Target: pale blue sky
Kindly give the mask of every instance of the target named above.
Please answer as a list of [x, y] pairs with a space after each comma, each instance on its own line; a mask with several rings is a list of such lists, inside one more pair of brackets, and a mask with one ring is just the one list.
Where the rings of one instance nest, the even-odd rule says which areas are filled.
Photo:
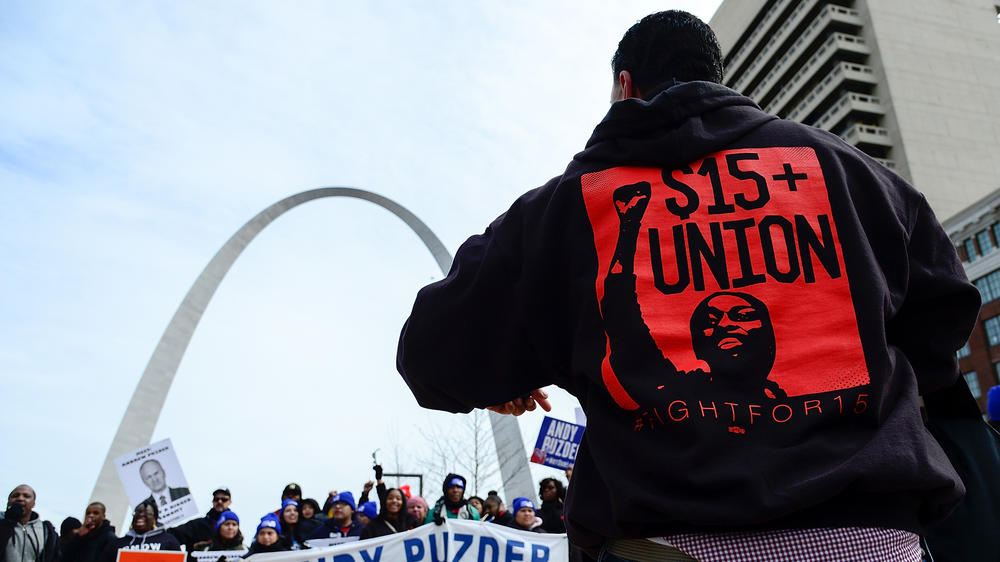
[[[672, 2], [436, 2], [417, 7], [387, 2], [5, 2], [0, 5], [0, 293], [0, 451], [0, 485], [7, 491], [23, 480], [38, 490], [38, 511], [58, 524], [67, 514], [80, 518], [124, 408], [161, 333], [195, 277], [229, 236], [260, 209], [292, 193], [319, 186], [357, 186], [391, 197], [420, 216], [452, 251], [505, 210], [518, 195], [559, 174], [607, 110], [611, 81], [610, 58], [624, 30], [646, 13], [676, 6], [709, 19], [718, 0]], [[172, 438], [201, 511], [215, 486], [229, 485], [246, 535], [264, 511], [274, 510], [283, 485], [294, 480], [320, 502], [330, 488], [357, 490], [370, 475], [370, 451], [399, 447], [413, 460], [424, 443], [414, 427], [455, 424], [455, 417], [419, 409], [394, 370], [395, 341], [418, 288], [441, 277], [434, 260], [401, 221], [373, 204], [337, 198], [301, 206], [271, 225], [238, 260], [204, 315], [172, 388], [153, 439]], [[529, 448], [543, 416], [534, 412], [520, 419]], [[556, 417], [573, 420], [574, 399], [556, 392]], [[437, 498], [439, 482], [429, 482], [426, 496]], [[536, 467], [536, 479], [559, 472]], [[404, 460], [402, 470], [420, 470]]]

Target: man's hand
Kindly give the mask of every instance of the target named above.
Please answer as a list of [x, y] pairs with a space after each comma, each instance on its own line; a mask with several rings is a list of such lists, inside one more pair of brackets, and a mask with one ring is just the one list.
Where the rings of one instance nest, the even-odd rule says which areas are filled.
[[518, 416], [527, 411], [532, 411], [536, 409], [536, 406], [541, 406], [543, 410], [547, 412], [551, 411], [551, 406], [548, 400], [548, 396], [542, 389], [535, 389], [525, 396], [506, 403], [489, 407], [486, 409], [501, 414]]
[[363, 489], [363, 494], [365, 494], [369, 493], [374, 486], [375, 482], [371, 480], [369, 480], [364, 484]]
[[74, 532], [77, 536], [82, 537], [87, 536], [96, 526], [95, 522], [90, 521], [85, 522], [77, 529]]
[[331, 499], [339, 493], [337, 490], [331, 490], [329, 493], [328, 498], [332, 498]]

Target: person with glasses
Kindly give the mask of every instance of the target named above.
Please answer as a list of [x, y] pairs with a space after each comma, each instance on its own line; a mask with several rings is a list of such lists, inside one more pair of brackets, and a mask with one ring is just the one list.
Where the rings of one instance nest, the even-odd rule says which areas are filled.
[[158, 528], [157, 523], [159, 511], [155, 501], [146, 500], [139, 504], [134, 511], [130, 530], [122, 537], [118, 539], [106, 548], [101, 557], [102, 562], [115, 562], [119, 550], [150, 551], [181, 551], [180, 544], [174, 536], [163, 528]]
[[[205, 516], [184, 523], [168, 530], [179, 542], [185, 546], [188, 553], [193, 552], [195, 543], [212, 540], [218, 519], [222, 513], [228, 510], [231, 504], [231, 494], [228, 488], [221, 487], [213, 491], [212, 506]], [[188, 561], [193, 562], [193, 557], [189, 554]]]

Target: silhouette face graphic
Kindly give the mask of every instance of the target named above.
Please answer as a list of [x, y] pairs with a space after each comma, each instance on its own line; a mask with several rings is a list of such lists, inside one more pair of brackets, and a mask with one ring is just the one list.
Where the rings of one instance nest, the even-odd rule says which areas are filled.
[[695, 310], [691, 319], [692, 342], [696, 356], [708, 364], [713, 380], [723, 380], [734, 386], [759, 389], [773, 366], [775, 355], [775, 338], [768, 311], [763, 302], [748, 294], [724, 292], [714, 294], [702, 301]]

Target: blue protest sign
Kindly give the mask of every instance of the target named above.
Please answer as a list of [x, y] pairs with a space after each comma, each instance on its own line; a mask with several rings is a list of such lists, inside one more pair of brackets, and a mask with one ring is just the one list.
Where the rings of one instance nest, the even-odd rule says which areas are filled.
[[542, 423], [532, 456], [530, 460], [535, 463], [562, 469], [570, 468], [574, 464], [585, 427], [546, 416]]

